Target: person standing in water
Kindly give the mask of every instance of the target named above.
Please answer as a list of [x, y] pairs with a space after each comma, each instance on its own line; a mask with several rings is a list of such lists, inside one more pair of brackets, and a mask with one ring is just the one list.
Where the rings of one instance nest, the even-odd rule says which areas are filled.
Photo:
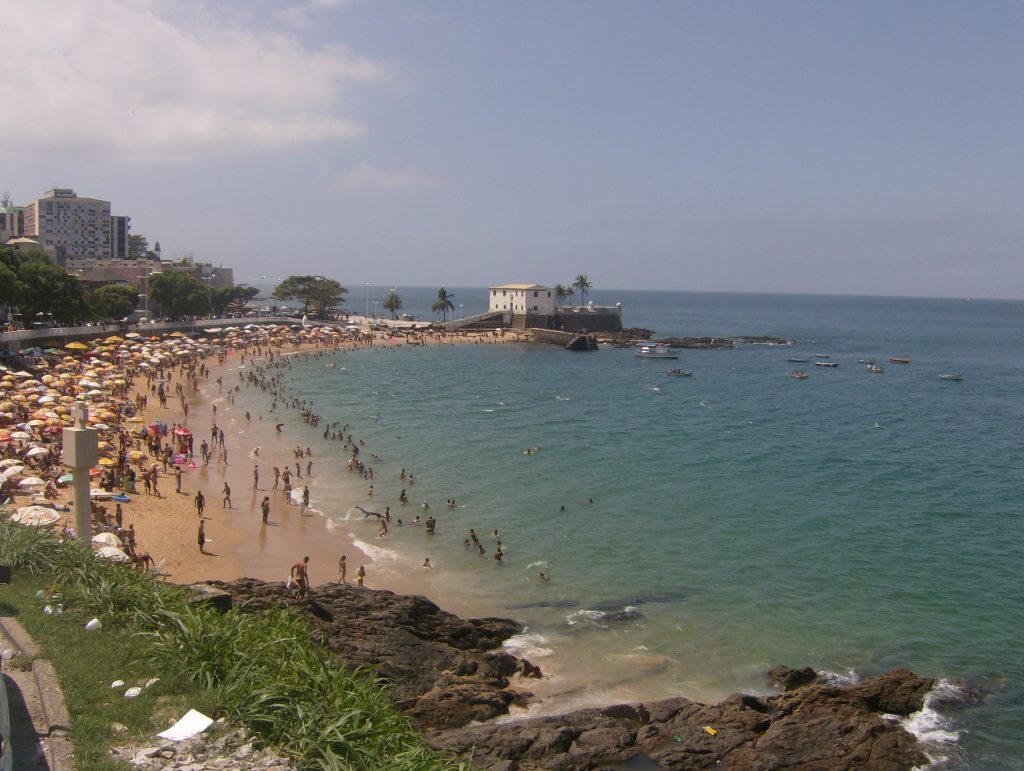
[[364, 580], [366, 573], [364, 565], [360, 565], [356, 575], [357, 585], [361, 587], [364, 585]]

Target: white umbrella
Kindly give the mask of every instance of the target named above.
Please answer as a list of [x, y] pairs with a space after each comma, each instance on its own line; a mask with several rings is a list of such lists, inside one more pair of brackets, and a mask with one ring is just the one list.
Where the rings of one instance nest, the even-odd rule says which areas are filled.
[[95, 556], [120, 562], [129, 562], [130, 558], [124, 551], [114, 546], [106, 545], [108, 546], [102, 546], [95, 551]]
[[45, 484], [44, 480], [38, 477], [28, 477], [23, 479], [19, 482], [19, 486], [25, 487], [40, 486]]
[[18, 465], [22, 465], [22, 461], [15, 458], [11, 458], [0, 461], [0, 468], [7, 468]]
[[42, 527], [52, 525], [60, 519], [60, 515], [51, 508], [40, 506], [29, 506], [19, 508], [11, 517], [11, 521], [27, 526]]
[[24, 431], [16, 431], [10, 435], [12, 439], [23, 440], [27, 440], [31, 438], [30, 434]]
[[26, 458], [35, 457], [41, 455], [45, 455], [49, 453], [49, 450], [45, 447], [32, 447], [25, 455]]
[[24, 466], [10, 466], [1, 473], [0, 474], [0, 479], [6, 480], [20, 473], [24, 470]]
[[103, 532], [92, 537], [92, 541], [94, 544], [98, 544], [102, 546], [106, 546], [121, 547], [121, 542], [117, 536], [110, 532]]

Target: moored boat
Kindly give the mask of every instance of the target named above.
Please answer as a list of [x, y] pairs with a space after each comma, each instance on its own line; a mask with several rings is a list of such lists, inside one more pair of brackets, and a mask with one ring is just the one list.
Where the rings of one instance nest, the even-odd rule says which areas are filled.
[[636, 353], [636, 357], [645, 358], [675, 359], [679, 358], [679, 354], [671, 349], [665, 344], [659, 343], [660, 344], [642, 346]]
[[958, 382], [963, 380], [963, 375], [959, 372], [955, 372], [951, 373], [945, 373], [939, 375], [939, 379], [949, 381], [954, 381]]
[[873, 363], [866, 366], [866, 371], [870, 373], [880, 374], [884, 373], [884, 369], [881, 365], [877, 365]]
[[689, 377], [691, 373], [676, 368], [667, 370], [666, 374], [670, 376], [674, 376]]
[[819, 358], [825, 359], [830, 358], [830, 354], [817, 353], [814, 357]]
[[792, 357], [787, 360], [792, 363], [805, 363], [809, 361], [809, 358], [803, 357]]
[[819, 361], [815, 362], [815, 366], [820, 367], [824, 367], [833, 368], [838, 367], [838, 362], [833, 362]]
[[890, 363], [895, 364], [900, 364], [907, 365], [911, 363], [911, 359], [906, 357], [889, 357]]

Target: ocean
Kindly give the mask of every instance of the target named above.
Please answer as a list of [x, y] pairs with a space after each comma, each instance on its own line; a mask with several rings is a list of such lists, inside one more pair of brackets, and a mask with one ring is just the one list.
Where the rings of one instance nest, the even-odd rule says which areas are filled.
[[[1023, 533], [1021, 528], [1024, 302], [1007, 301], [594, 290], [596, 304], [622, 302], [624, 323], [668, 336], [772, 335], [796, 340], [793, 346], [741, 345], [731, 350], [685, 350], [678, 361], [644, 360], [621, 348], [574, 354], [546, 345], [467, 345], [347, 352], [330, 359], [297, 360], [286, 374], [292, 395], [309, 401], [323, 420], [348, 423], [375, 471], [373, 498], [354, 498], [342, 446], [308, 430], [320, 466], [335, 465], [337, 474], [316, 476], [310, 491], [334, 530], [353, 534], [373, 556], [373, 576], [416, 569], [429, 556], [421, 581], [450, 608], [519, 619], [527, 629], [510, 644], [552, 676], [537, 686], [533, 713], [673, 695], [714, 701], [736, 691], [765, 693], [765, 672], [774, 665], [811, 666], [847, 683], [896, 666], [966, 685], [976, 697], [941, 699], [910, 727], [954, 768], [1020, 768], [1024, 751]], [[376, 539], [377, 525], [352, 508], [369, 500], [406, 521], [385, 540]], [[429, 318], [436, 289], [401, 289], [405, 312]], [[451, 288], [466, 316], [486, 306], [485, 289]], [[266, 394], [251, 389], [237, 403], [265, 409]], [[439, 520], [434, 537], [410, 522], [429, 513]], [[483, 557], [462, 545], [472, 527], [487, 550]], [[348, 304], [358, 312], [374, 298], [354, 288]], [[816, 354], [827, 354], [837, 368], [815, 368]], [[866, 357], [884, 365], [884, 375], [866, 372]], [[962, 383], [938, 379], [953, 370], [963, 372]], [[669, 366], [689, 371], [692, 377], [667, 377]], [[796, 367], [809, 372], [806, 381], [786, 377]], [[909, 365], [889, 364], [890, 355], [911, 358]], [[415, 475], [414, 486], [398, 477], [402, 468]], [[499, 538], [505, 559], [491, 558]], [[397, 505], [403, 486], [410, 504]]]

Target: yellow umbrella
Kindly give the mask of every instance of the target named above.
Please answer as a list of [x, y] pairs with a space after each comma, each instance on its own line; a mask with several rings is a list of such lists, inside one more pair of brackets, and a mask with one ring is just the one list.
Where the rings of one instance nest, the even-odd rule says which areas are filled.
[[77, 342], [72, 342], [65, 345], [64, 348], [70, 350], [89, 350], [89, 346], [83, 343], [75, 341]]
[[104, 457], [99, 460], [99, 465], [108, 467], [116, 465], [116, 463], [114, 459]]

